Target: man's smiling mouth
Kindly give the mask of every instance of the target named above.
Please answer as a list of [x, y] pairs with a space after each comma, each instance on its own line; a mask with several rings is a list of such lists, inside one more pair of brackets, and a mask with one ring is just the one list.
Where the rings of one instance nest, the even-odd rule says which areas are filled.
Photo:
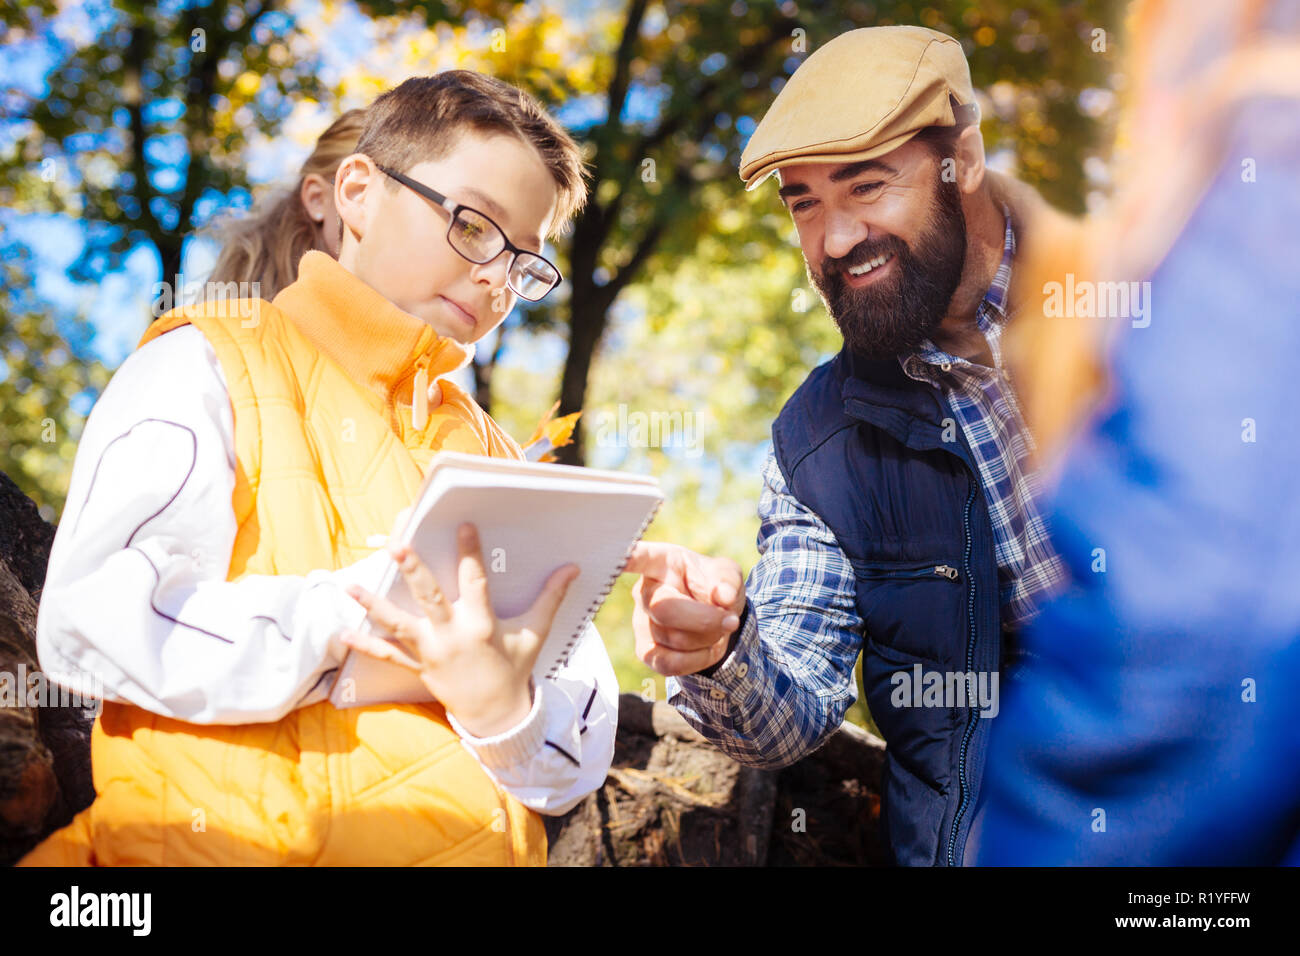
[[857, 276], [864, 275], [892, 260], [895, 254], [889, 253], [877, 257], [859, 266], [850, 267], [846, 270], [850, 275]]

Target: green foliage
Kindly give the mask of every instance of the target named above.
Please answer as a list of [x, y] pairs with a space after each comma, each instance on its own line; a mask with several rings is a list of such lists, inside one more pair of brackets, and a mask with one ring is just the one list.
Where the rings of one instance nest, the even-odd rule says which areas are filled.
[[0, 289], [0, 340], [4, 357], [3, 378], [0, 382], [0, 469], [37, 503], [45, 520], [56, 522], [66, 498], [73, 459], [91, 399], [102, 391], [110, 374], [99, 362], [80, 360], [67, 341], [91, 334], [84, 320], [69, 320], [60, 332], [51, 316], [24, 304], [19, 285], [23, 270], [11, 261], [3, 266], [3, 285]]

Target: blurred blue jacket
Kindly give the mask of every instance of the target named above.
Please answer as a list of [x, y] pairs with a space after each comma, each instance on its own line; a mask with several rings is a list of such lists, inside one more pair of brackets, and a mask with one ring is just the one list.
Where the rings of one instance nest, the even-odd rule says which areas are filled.
[[[1028, 660], [1005, 687], [1001, 715], [994, 722], [976, 859], [981, 864], [1201, 865], [1300, 863], [1300, 401], [1300, 109], [1296, 100], [1256, 99], [1239, 113], [1218, 174], [1169, 254], [1150, 276], [1150, 326], [1126, 329], [1109, 358], [1115, 398], [1071, 446], [1048, 510], [1059, 552], [1070, 570], [1071, 588], [1049, 604], [1025, 635]], [[1242, 181], [1244, 159], [1254, 159], [1256, 182]], [[1094, 572], [1094, 549], [1105, 549], [1105, 572]]]

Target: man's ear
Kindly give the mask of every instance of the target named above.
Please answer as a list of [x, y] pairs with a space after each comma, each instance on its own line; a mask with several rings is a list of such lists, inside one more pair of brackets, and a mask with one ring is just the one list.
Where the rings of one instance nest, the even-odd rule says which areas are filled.
[[956, 182], [959, 189], [964, 194], [971, 195], [977, 192], [983, 184], [986, 170], [983, 139], [978, 124], [973, 123], [965, 127], [958, 136], [955, 146], [954, 156], [956, 163]]
[[344, 236], [350, 232], [358, 241], [365, 235], [367, 225], [368, 205], [367, 201], [368, 191], [378, 187], [382, 175], [369, 157], [358, 152], [344, 159], [336, 173], [334, 187], [334, 202], [341, 221]]
[[328, 208], [329, 196], [334, 184], [329, 182], [318, 174], [310, 174], [303, 178], [299, 193], [301, 202], [311, 220], [319, 225], [324, 223], [326, 212]]

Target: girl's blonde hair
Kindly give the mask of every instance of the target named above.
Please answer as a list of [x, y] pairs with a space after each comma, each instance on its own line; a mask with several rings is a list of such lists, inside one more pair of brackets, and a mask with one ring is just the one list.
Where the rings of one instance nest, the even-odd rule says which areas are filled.
[[210, 283], [259, 283], [258, 296], [268, 301], [296, 279], [299, 260], [309, 249], [327, 250], [322, 225], [312, 220], [301, 200], [301, 188], [306, 177], [315, 173], [332, 182], [342, 160], [356, 151], [366, 114], [364, 110], [354, 108], [344, 113], [321, 134], [312, 153], [303, 165], [295, 186], [289, 190], [279, 190], [258, 203], [249, 215], [237, 219], [226, 218], [212, 229], [222, 243], [222, 249], [209, 279]]

